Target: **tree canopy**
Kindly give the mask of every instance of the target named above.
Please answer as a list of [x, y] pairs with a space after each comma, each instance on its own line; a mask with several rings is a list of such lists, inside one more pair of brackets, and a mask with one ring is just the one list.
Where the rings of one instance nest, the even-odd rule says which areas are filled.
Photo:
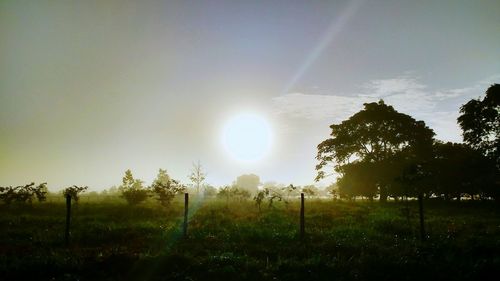
[[[431, 158], [434, 133], [432, 129], [428, 128], [423, 121], [418, 121], [408, 115], [398, 112], [391, 106], [380, 100], [379, 102], [365, 103], [364, 109], [339, 124], [334, 124], [330, 126], [332, 130], [331, 137], [318, 145], [318, 153], [316, 158], [319, 162], [316, 167], [318, 173], [315, 180], [319, 180], [330, 174], [325, 173], [326, 166], [332, 165], [328, 173], [336, 173], [340, 175], [339, 182], [340, 188], [350, 186], [355, 189], [365, 188], [364, 194], [371, 196], [379, 192], [383, 201], [386, 197], [388, 189], [396, 186], [393, 168], [403, 162], [422, 162]], [[362, 177], [364, 186], [360, 187], [355, 178]]]
[[144, 188], [142, 180], [136, 179], [134, 178], [130, 169], [125, 171], [125, 175], [122, 179], [122, 185], [118, 188], [121, 190], [122, 196], [130, 205], [136, 205], [146, 200], [148, 196], [148, 190]]
[[163, 169], [159, 169], [158, 175], [154, 181], [151, 186], [151, 190], [161, 205], [165, 206], [169, 206], [171, 202], [175, 196], [184, 192], [186, 188], [177, 181], [173, 179], [168, 175], [167, 171]]
[[498, 169], [500, 169], [500, 84], [493, 84], [486, 91], [485, 96], [482, 100], [478, 99], [473, 99], [461, 106], [460, 111], [461, 114], [458, 118], [458, 123], [463, 131], [463, 141], [478, 150], [495, 161]]
[[476, 150], [464, 144], [450, 143], [441, 143], [437, 142], [434, 147], [434, 158], [427, 169], [430, 173], [432, 183], [432, 193], [439, 195], [443, 195], [445, 199], [458, 198], [464, 194], [497, 197], [499, 193], [495, 187], [496, 174], [494, 162]]

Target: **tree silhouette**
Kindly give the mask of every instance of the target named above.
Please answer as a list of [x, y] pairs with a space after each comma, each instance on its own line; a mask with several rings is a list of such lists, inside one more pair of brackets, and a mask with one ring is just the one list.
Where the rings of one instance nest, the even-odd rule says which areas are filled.
[[[370, 186], [368, 196], [373, 194], [374, 189], [378, 189], [381, 201], [385, 201], [391, 188], [395, 183], [395, 177], [390, 168], [396, 159], [406, 159], [406, 161], [420, 162], [431, 157], [434, 132], [421, 121], [417, 121], [410, 116], [396, 111], [393, 107], [385, 104], [381, 99], [378, 103], [364, 103], [364, 109], [339, 124], [334, 124], [330, 126], [332, 130], [331, 137], [318, 145], [318, 153], [316, 158], [319, 162], [316, 167], [317, 173], [316, 181], [328, 176], [323, 169], [328, 165], [333, 164], [333, 172], [340, 174], [339, 184], [345, 187], [356, 185], [352, 178], [354, 172], [363, 174], [364, 180]], [[352, 165], [366, 165], [379, 170], [372, 176], [368, 176], [366, 168], [361, 166], [356, 167]], [[341, 179], [350, 172], [351, 179]]]
[[199, 194], [201, 185], [205, 179], [206, 175], [203, 171], [200, 162], [198, 161], [197, 163], [193, 163], [193, 166], [191, 174], [190, 173], [189, 177], [191, 181], [195, 185], [196, 189], [196, 193]]
[[160, 202], [160, 204], [164, 206], [168, 206], [177, 194], [181, 194], [185, 191], [185, 187], [181, 185], [178, 181], [171, 179], [166, 170], [160, 169], [159, 170], [157, 177], [151, 186], [151, 191], [156, 195], [156, 199]]
[[88, 186], [78, 186], [74, 185], [69, 187], [68, 187], [63, 190], [63, 196], [66, 197], [69, 195], [71, 198], [71, 199], [75, 201], [75, 203], [78, 203], [79, 199], [79, 194], [85, 192], [88, 188]]
[[24, 203], [28, 202], [31, 204], [35, 196], [40, 203], [46, 200], [46, 195], [48, 192], [47, 183], [43, 183], [36, 186], [34, 182], [31, 183], [21, 186], [11, 187], [13, 186], [5, 187], [0, 187], [0, 201], [2, 201], [6, 204], [9, 204], [13, 202]]
[[134, 178], [130, 169], [125, 172], [125, 175], [122, 180], [122, 184], [119, 189], [121, 190], [122, 196], [127, 202], [128, 204], [132, 205], [136, 205], [146, 200], [148, 196], [148, 191], [143, 186], [143, 181]]
[[460, 111], [461, 114], [458, 118], [458, 122], [463, 132], [463, 136], [464, 142], [470, 145], [495, 161], [498, 169], [500, 170], [500, 84], [494, 84], [487, 89], [483, 100], [477, 99], [473, 99], [461, 106]]
[[429, 169], [432, 175], [433, 188], [433, 193], [442, 196], [446, 199], [459, 198], [464, 194], [469, 194], [472, 199], [474, 195], [498, 197], [497, 191], [495, 194], [495, 178], [496, 170], [494, 161], [466, 145], [448, 142], [449, 143], [436, 143], [434, 150], [434, 158], [430, 165]]

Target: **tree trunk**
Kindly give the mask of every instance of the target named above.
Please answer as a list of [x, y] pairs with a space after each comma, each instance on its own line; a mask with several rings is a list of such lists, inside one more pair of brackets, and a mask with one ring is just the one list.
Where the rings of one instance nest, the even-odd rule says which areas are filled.
[[382, 203], [383, 203], [387, 202], [387, 198], [388, 196], [386, 188], [381, 186], [380, 189], [380, 200], [378, 200]]

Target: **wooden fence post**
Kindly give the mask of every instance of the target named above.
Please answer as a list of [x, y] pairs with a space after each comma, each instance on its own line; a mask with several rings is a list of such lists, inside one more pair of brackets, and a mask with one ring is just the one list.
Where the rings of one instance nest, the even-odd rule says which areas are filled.
[[187, 230], [188, 224], [188, 207], [189, 195], [190, 194], [186, 193], [184, 195], [184, 215], [183, 232], [183, 237], [186, 238], [187, 238], [187, 234], [188, 234]]
[[423, 194], [421, 193], [419, 193], [418, 198], [419, 208], [420, 224], [420, 228], [421, 240], [424, 241], [425, 241], [426, 236], [425, 233], [424, 224], [424, 220], [423, 201]]
[[300, 216], [300, 238], [301, 240], [304, 239], [305, 235], [305, 225], [304, 208], [304, 193], [301, 193], [301, 199]]
[[65, 243], [66, 247], [69, 246], [70, 232], [70, 228], [71, 210], [71, 195], [67, 194], [69, 195], [66, 195], [66, 220], [65, 239]]

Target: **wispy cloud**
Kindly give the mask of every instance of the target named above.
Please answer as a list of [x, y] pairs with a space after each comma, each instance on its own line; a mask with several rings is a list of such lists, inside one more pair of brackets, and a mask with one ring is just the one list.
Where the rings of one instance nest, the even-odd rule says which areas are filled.
[[364, 87], [368, 92], [360, 96], [375, 97], [384, 97], [397, 94], [406, 93], [420, 93], [427, 87], [420, 83], [417, 78], [411, 77], [397, 77], [399, 78], [387, 79], [373, 80], [367, 83]]
[[339, 121], [354, 113], [362, 107], [362, 103], [360, 97], [354, 96], [326, 95], [320, 95], [296, 93], [289, 94], [273, 98], [273, 104], [275, 109], [275, 113], [282, 115], [288, 115], [293, 117], [310, 119], [315, 120], [328, 119], [336, 121]]
[[426, 121], [427, 125], [434, 129], [439, 139], [453, 141], [461, 141], [460, 130], [456, 122], [460, 105], [471, 99], [483, 95], [487, 87], [496, 81], [500, 80], [500, 75], [492, 75], [468, 87], [451, 89], [429, 89], [418, 77], [404, 76], [388, 79], [372, 80], [365, 84], [358, 93], [353, 93], [349, 95], [326, 95], [295, 93], [288, 94], [273, 98], [273, 106], [277, 114], [297, 118], [303, 118], [313, 120], [327, 120], [333, 123], [342, 121], [361, 109], [364, 103], [376, 101], [382, 99], [399, 111], [410, 115], [417, 119]]
[[448, 99], [461, 97], [465, 100], [478, 97], [483, 95], [486, 89], [492, 84], [500, 82], [500, 74], [496, 74], [485, 78], [472, 85], [468, 87], [459, 88], [451, 89], [447, 89], [435, 91], [434, 94], [435, 99], [440, 101]]

